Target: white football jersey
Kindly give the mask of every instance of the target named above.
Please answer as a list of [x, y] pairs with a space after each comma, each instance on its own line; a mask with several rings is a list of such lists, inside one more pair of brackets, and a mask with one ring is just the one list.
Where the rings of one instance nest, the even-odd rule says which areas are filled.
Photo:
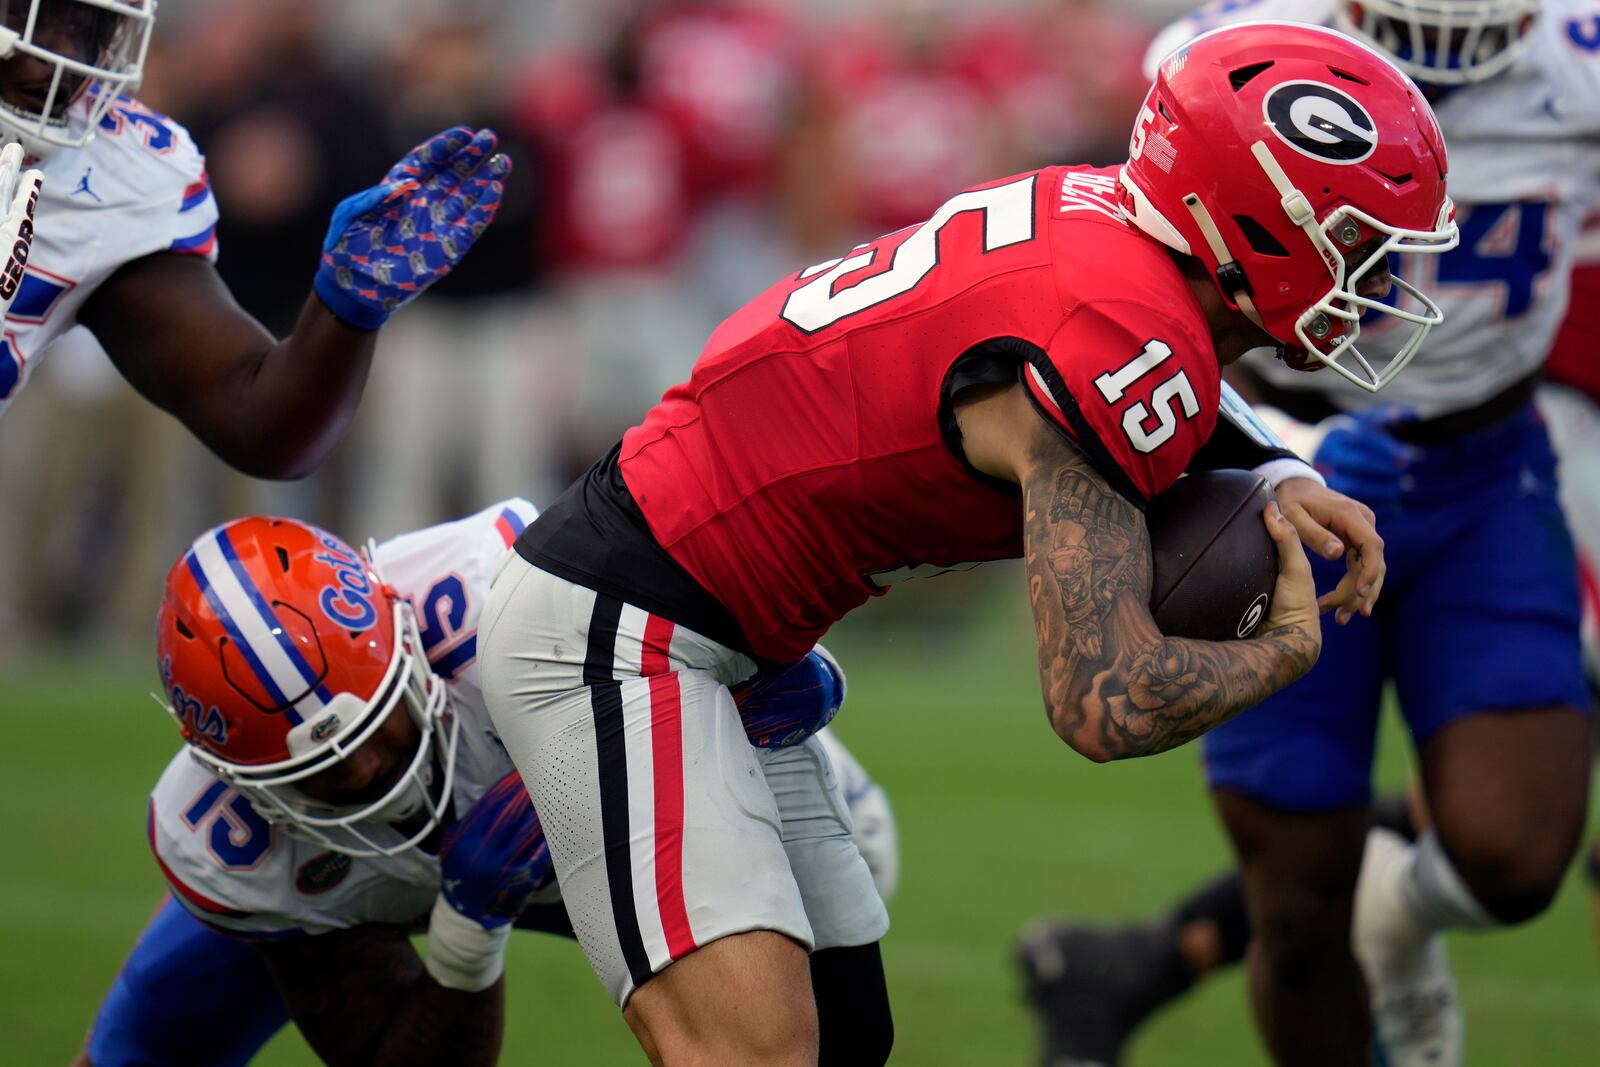
[[123, 265], [159, 251], [215, 257], [218, 212], [205, 171], [204, 159], [183, 127], [134, 100], [121, 97], [110, 109], [93, 139], [82, 148], [57, 150], [37, 165], [45, 177], [35, 218], [36, 234], [25, 276], [5, 321], [0, 344], [0, 415], [6, 410], [52, 342], [75, 324], [80, 307], [95, 288]]
[[[439, 889], [438, 859], [415, 848], [391, 857], [350, 858], [270, 826], [241, 796], [191, 758], [186, 746], [171, 762], [152, 793], [148, 823], [152, 847], [177, 899], [204, 921], [247, 937], [266, 938], [323, 933], [368, 922], [407, 924], [425, 917]], [[477, 626], [492, 578], [536, 509], [524, 500], [512, 498], [464, 519], [400, 536], [378, 545], [373, 557], [384, 578], [414, 604], [423, 645], [433, 670], [446, 680], [452, 709], [461, 722], [453, 787], [454, 810], [465, 813], [490, 786], [516, 768], [495, 736], [482, 698], [476, 655]], [[398, 834], [387, 826], [363, 823], [362, 830], [380, 841]]]
[[[1446, 140], [1449, 161], [1448, 190], [1458, 207], [1460, 246], [1444, 255], [1404, 256], [1395, 271], [1440, 303], [1446, 320], [1432, 330], [1414, 361], [1378, 395], [1368, 393], [1329, 373], [1311, 375], [1289, 369], [1262, 353], [1251, 355], [1251, 366], [1278, 387], [1321, 393], [1345, 410], [1402, 403], [1427, 418], [1473, 407], [1541, 366], [1566, 310], [1573, 257], [1582, 220], [1600, 203], [1600, 0], [1546, 0], [1527, 48], [1508, 70], [1483, 82], [1446, 91], [1433, 105]], [[1220, 0], [1168, 26], [1153, 42], [1144, 63], [1151, 78], [1161, 58], [1196, 34], [1237, 21], [1272, 20], [1334, 25], [1335, 0]], [[1380, 316], [1362, 330], [1358, 346], [1387, 361], [1411, 327]]]

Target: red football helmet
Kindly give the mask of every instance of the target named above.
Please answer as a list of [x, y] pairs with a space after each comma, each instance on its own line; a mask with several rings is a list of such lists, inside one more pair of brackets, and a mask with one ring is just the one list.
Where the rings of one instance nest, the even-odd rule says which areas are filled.
[[[438, 825], [450, 795], [459, 722], [449, 711], [445, 685], [427, 666], [410, 604], [383, 581], [370, 558], [321, 530], [293, 520], [253, 517], [226, 523], [200, 536], [169, 571], [157, 623], [157, 655], [169, 708], [196, 760], [246, 797], [266, 820], [350, 856], [392, 855], [414, 846]], [[333, 808], [308, 796], [295, 785], [335, 765], [363, 743], [402, 705], [415, 723], [421, 739], [403, 774], [376, 801], [351, 808]]]
[[[1393, 280], [1401, 295], [1392, 304], [1357, 294], [1359, 282], [1394, 253], [1443, 253], [1458, 243], [1453, 206], [1445, 191], [1445, 143], [1429, 105], [1411, 81], [1378, 52], [1331, 29], [1299, 24], [1256, 22], [1232, 25], [1198, 36], [1164, 59], [1137, 121], [1121, 181], [1133, 223], [1166, 245], [1205, 262], [1230, 306], [1242, 311], [1281, 343], [1298, 348], [1368, 391], [1377, 391], [1403, 369], [1442, 314], [1434, 302], [1398, 276]], [[1385, 366], [1378, 370], [1355, 346], [1363, 313], [1392, 315], [1414, 325], [1412, 334]], [[1346, 263], [1356, 249], [1363, 252], [1359, 262]]]

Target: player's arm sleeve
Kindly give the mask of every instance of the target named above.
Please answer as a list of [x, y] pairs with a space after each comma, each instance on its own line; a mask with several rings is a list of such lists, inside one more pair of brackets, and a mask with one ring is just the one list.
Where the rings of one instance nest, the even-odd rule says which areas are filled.
[[321, 935], [257, 946], [297, 1026], [320, 1059], [331, 1065], [489, 1065], [497, 1061], [503, 1028], [503, 980], [478, 993], [441, 988], [429, 975], [403, 928], [377, 924], [365, 924]]
[[1028, 395], [1043, 418], [1072, 441], [1117, 493], [1142, 508], [1151, 497], [1173, 484], [1212, 433], [1217, 417], [1221, 373], [1208, 338], [1200, 338], [1191, 327], [1144, 305], [1107, 301], [1078, 307], [1065, 319], [1045, 350], [1030, 346], [1024, 353], [1023, 381]]
[[198, 257], [214, 263], [218, 255], [217, 231], [219, 213], [203, 155], [186, 129], [180, 123], [131, 101], [112, 109], [119, 128], [106, 134], [127, 157], [123, 160], [144, 199], [122, 222], [119, 238], [130, 242], [127, 260], [161, 252]]
[[197, 256], [215, 263], [219, 252], [217, 233], [219, 210], [213, 194], [204, 156], [185, 128], [163, 116], [173, 139], [173, 150], [164, 158], [174, 174], [160, 201], [150, 206], [151, 224], [157, 227], [158, 240], [165, 242], [165, 247], [156, 250], [184, 255]]
[[1190, 463], [1188, 470], [1248, 469], [1260, 474], [1274, 487], [1289, 478], [1304, 477], [1326, 484], [1321, 475], [1293, 451], [1225, 380], [1221, 386], [1218, 420], [1210, 438], [1199, 449]]

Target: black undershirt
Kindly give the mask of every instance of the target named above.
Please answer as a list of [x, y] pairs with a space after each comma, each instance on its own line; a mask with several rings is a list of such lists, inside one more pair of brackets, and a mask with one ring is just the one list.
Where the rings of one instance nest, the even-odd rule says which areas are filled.
[[731, 613], [678, 564], [656, 540], [619, 471], [620, 441], [532, 522], [517, 539], [514, 548], [528, 562], [548, 572], [650, 612], [754, 658], [740, 626]]

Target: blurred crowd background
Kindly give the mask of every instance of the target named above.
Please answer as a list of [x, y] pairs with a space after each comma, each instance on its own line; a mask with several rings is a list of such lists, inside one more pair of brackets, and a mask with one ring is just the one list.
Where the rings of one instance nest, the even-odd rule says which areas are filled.
[[349, 538], [382, 537], [461, 514], [513, 493], [545, 503], [688, 371], [716, 322], [779, 277], [922, 218], [964, 185], [1051, 163], [1120, 161], [1143, 88], [1139, 59], [1156, 28], [1187, 5], [1163, 0], [162, 0], [141, 99], [187, 125], [204, 152], [221, 212], [219, 268], [242, 304], [277, 333], [286, 333], [307, 293], [330, 212], [341, 198], [374, 182], [411, 145], [452, 123], [493, 126], [516, 164], [498, 220], [458, 271], [385, 328], [357, 427], [329, 464], [305, 482], [275, 486], [233, 475], [122, 383], [85, 330], [59, 343], [0, 427], [0, 657], [42, 642], [112, 641], [144, 647], [165, 567], [203, 527], [256, 510], [314, 519]]

